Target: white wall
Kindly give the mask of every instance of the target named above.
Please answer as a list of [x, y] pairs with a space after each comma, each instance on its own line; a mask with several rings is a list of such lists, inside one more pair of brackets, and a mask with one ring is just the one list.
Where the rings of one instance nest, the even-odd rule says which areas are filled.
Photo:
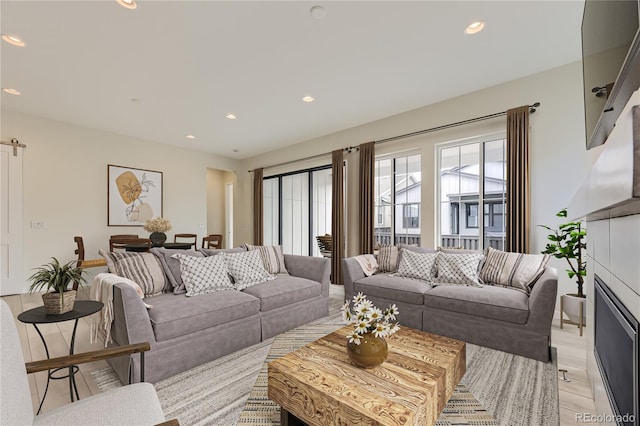
[[[572, 195], [585, 175], [589, 161], [585, 147], [582, 77], [581, 63], [571, 64], [442, 102], [301, 143], [294, 146], [242, 161], [241, 170], [267, 166], [319, 154], [369, 141], [382, 139], [497, 112], [538, 101], [541, 105], [537, 112], [531, 116], [530, 162], [531, 166], [531, 210], [532, 237], [531, 252], [539, 252], [545, 247], [546, 233], [537, 224], [557, 225], [555, 213], [567, 206]], [[434, 183], [436, 178], [435, 147], [438, 143], [505, 131], [506, 123], [505, 117], [375, 146], [377, 155], [418, 150], [422, 156], [422, 204], [421, 208], [422, 240], [424, 246], [435, 246], [435, 201]], [[357, 254], [358, 222], [357, 194], [358, 188], [357, 151], [344, 155], [347, 162], [347, 255]], [[252, 174], [240, 174], [238, 184], [243, 188], [244, 206], [252, 206]], [[564, 274], [565, 265], [553, 258], [551, 264], [559, 269], [560, 293], [575, 291], [574, 284]], [[252, 209], [247, 207], [237, 216], [240, 222], [251, 224]], [[239, 230], [239, 240], [252, 240], [252, 230], [249, 225]], [[297, 170], [304, 166], [292, 164], [277, 169]], [[265, 175], [269, 174], [272, 169], [266, 168]], [[331, 159], [328, 155], [325, 164]]]
[[[2, 140], [16, 138], [28, 146], [24, 154], [23, 190], [24, 216], [24, 275], [28, 278], [31, 269], [45, 263], [53, 256], [62, 261], [74, 260], [75, 245], [73, 237], [77, 235], [84, 237], [86, 258], [98, 258], [98, 249], [108, 249], [109, 234], [136, 233], [143, 237], [149, 234], [141, 227], [107, 227], [107, 164], [126, 166], [163, 172], [163, 215], [171, 221], [173, 228], [168, 234], [171, 241], [175, 232], [198, 233], [200, 238], [207, 230], [198, 226], [207, 224], [207, 168], [237, 170], [237, 161], [208, 154], [96, 130], [48, 120], [2, 109]], [[35, 220], [47, 222], [47, 229], [31, 229], [30, 223]]]

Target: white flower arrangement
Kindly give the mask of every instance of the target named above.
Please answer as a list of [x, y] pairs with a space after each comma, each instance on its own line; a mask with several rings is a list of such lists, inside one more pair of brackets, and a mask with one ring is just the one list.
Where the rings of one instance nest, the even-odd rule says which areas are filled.
[[393, 304], [383, 311], [375, 307], [371, 301], [367, 299], [360, 291], [353, 299], [353, 310], [350, 309], [351, 302], [347, 300], [341, 309], [343, 321], [348, 324], [354, 324], [355, 328], [353, 332], [347, 336], [349, 343], [360, 344], [364, 334], [371, 333], [376, 337], [384, 337], [389, 336], [400, 330], [400, 328], [397, 322], [393, 323], [390, 321], [395, 321], [396, 317], [399, 313], [397, 306]]
[[168, 219], [160, 217], [156, 217], [148, 220], [147, 221], [144, 226], [144, 229], [149, 232], [165, 232], [172, 229], [172, 225]]

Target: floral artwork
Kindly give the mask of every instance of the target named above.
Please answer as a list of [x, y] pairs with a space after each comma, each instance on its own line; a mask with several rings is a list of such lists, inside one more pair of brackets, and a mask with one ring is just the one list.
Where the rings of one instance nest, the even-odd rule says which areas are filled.
[[108, 226], [143, 226], [150, 218], [162, 216], [162, 172], [153, 171], [112, 165], [108, 165]]

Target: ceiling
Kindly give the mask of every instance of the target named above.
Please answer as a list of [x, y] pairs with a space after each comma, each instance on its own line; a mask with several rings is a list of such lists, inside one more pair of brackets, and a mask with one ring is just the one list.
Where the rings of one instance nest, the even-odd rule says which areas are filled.
[[[27, 44], [23, 49], [1, 42], [1, 87], [20, 90], [20, 97], [2, 93], [2, 108], [120, 134], [200, 150], [235, 159], [241, 159], [413, 109], [579, 60], [583, 1], [283, 1], [139, 1], [137, 10], [125, 9], [114, 0], [92, 1], [1, 1], [1, 33], [19, 35]], [[478, 19], [486, 21], [486, 29], [475, 36], [464, 35], [465, 26]], [[320, 4], [327, 14], [321, 19], [313, 18], [310, 8]], [[315, 102], [302, 102], [304, 95], [314, 96]], [[234, 121], [224, 117], [229, 112], [238, 116]]]

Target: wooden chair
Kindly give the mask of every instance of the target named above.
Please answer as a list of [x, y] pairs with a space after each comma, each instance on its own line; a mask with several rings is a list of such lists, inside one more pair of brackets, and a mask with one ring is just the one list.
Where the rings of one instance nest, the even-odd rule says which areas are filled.
[[325, 236], [316, 236], [316, 238], [321, 255], [326, 258], [331, 258], [332, 246], [332, 236], [328, 234], [323, 235]]
[[[197, 234], [183, 233], [181, 234], [175, 234], [174, 238], [174, 242], [176, 243], [181, 242], [187, 242], [191, 243], [192, 246], [195, 250], [197, 243]], [[178, 241], [178, 239], [186, 240], [190, 240], [188, 241]]]
[[11, 392], [3, 392], [0, 402], [0, 411], [4, 423], [25, 425], [29, 424], [84, 424], [86, 420], [93, 425], [118, 424], [167, 424], [178, 425], [177, 420], [166, 422], [156, 391], [151, 383], [138, 383], [122, 387], [86, 398], [74, 403], [68, 404], [40, 415], [34, 416], [27, 374], [63, 368], [72, 368], [77, 365], [109, 358], [140, 353], [142, 361], [144, 352], [150, 350], [150, 344], [146, 342], [121, 346], [90, 352], [70, 355], [32, 362], [25, 363], [17, 328], [13, 315], [8, 305], [4, 300], [0, 300], [0, 380], [4, 386], [11, 386]]
[[[222, 247], [222, 243], [223, 235], [219, 234], [211, 234], [203, 238], [202, 243], [202, 248], [212, 249], [221, 249]], [[205, 246], [206, 243], [206, 248]]]
[[[97, 259], [85, 260], [85, 253], [83, 241], [83, 237], [77, 236], [73, 238], [77, 246], [77, 247], [74, 253], [79, 256], [75, 267], [84, 268], [82, 269], [97, 267], [105, 267], [107, 264], [104, 258]], [[75, 281], [73, 285], [73, 290], [77, 290], [79, 286], [79, 282]]]
[[111, 235], [109, 241], [109, 251], [113, 251], [116, 249], [124, 249], [124, 246], [132, 243], [132, 240], [138, 240], [140, 236], [133, 234], [118, 234], [116, 235]]

